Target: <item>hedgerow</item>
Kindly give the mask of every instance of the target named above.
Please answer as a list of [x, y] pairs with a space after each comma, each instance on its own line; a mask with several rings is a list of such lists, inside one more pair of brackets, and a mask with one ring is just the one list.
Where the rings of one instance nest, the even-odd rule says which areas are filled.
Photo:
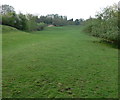
[[118, 22], [119, 24], [118, 20], [120, 20], [120, 17], [118, 17], [120, 13], [117, 12], [119, 12], [118, 7], [115, 3], [113, 6], [110, 6], [105, 8], [100, 12], [98, 12], [97, 16], [96, 14], [96, 18], [90, 18], [85, 21], [85, 26], [84, 30], [90, 34], [90, 35], [94, 36], [99, 37], [107, 41], [109, 41], [113, 43], [118, 43], [120, 40], [119, 36], [118, 32], [119, 34], [119, 31]]

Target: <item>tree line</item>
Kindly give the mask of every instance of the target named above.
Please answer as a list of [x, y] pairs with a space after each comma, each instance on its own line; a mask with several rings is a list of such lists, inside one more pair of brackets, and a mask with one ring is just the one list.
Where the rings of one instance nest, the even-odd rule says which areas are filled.
[[32, 14], [25, 14], [21, 13], [17, 14], [12, 6], [6, 5], [2, 5], [1, 7], [0, 5], [1, 10], [0, 11], [0, 17], [2, 17], [2, 21], [0, 22], [2, 25], [6, 25], [14, 27], [20, 30], [31, 31], [39, 30], [43, 30], [45, 26], [49, 25], [53, 24], [51, 25], [58, 26], [73, 25], [79, 25], [85, 20], [81, 19], [76, 19], [74, 22], [73, 19], [69, 19], [68, 21], [67, 16], [61, 16], [57, 14], [49, 14], [45, 16], [36, 16]]
[[120, 22], [119, 24], [120, 20], [120, 9], [119, 11], [118, 6], [119, 5], [115, 4], [114, 5], [106, 7], [96, 14], [95, 18], [91, 18], [91, 17], [85, 21], [84, 25], [85, 25], [84, 31], [88, 32], [90, 35], [102, 38], [103, 39], [106, 41], [113, 43], [114, 43], [118, 44], [120, 41], [120, 34], [119, 36], [120, 28], [119, 26]]

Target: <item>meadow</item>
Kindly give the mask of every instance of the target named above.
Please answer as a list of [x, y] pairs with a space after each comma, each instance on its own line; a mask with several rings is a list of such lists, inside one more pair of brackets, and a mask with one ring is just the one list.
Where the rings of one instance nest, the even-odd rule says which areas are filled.
[[3, 82], [2, 86], [3, 88], [2, 92], [3, 98], [117, 98], [118, 96], [118, 49], [104, 43], [101, 43], [99, 38], [93, 37], [88, 35], [82, 31], [83, 27], [79, 26], [74, 26], [52, 27], [46, 28], [42, 31], [30, 32], [25, 32], [14, 29], [7, 30], [9, 29], [9, 27], [5, 28], [3, 25], [3, 32], [2, 36], [3, 42], [3, 61], [2, 74]]

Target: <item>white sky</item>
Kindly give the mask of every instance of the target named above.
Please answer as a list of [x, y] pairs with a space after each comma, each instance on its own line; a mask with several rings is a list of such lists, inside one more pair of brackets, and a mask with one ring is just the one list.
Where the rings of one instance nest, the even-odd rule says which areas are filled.
[[15, 9], [15, 11], [25, 13], [29, 13], [39, 15], [55, 14], [64, 15], [62, 16], [67, 16], [69, 20], [71, 18], [77, 19], [82, 18], [86, 19], [90, 17], [90, 16], [94, 17], [94, 16], [96, 12], [96, 11], [100, 11], [100, 9], [113, 4], [119, 2], [119, 0], [1, 0], [2, 3], [0, 3], [1, 4], [8, 4], [14, 7]]

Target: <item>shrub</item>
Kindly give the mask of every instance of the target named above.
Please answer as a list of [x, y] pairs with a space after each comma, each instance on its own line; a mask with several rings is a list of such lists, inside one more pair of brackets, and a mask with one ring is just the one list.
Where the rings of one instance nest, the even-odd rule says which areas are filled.
[[108, 41], [109, 41], [113, 42], [118, 43], [119, 40], [120, 42], [120, 39], [118, 37], [118, 29], [119, 31], [118, 25], [118, 21], [120, 18], [119, 16], [118, 18], [118, 12], [117, 5], [112, 5], [114, 6], [110, 6], [103, 9], [101, 13], [100, 11], [96, 16], [96, 18], [89, 18], [87, 21], [86, 19], [84, 31], [88, 32], [90, 35], [96, 36], [107, 40]]
[[40, 31], [44, 29], [46, 25], [45, 23], [37, 23], [37, 30]]

